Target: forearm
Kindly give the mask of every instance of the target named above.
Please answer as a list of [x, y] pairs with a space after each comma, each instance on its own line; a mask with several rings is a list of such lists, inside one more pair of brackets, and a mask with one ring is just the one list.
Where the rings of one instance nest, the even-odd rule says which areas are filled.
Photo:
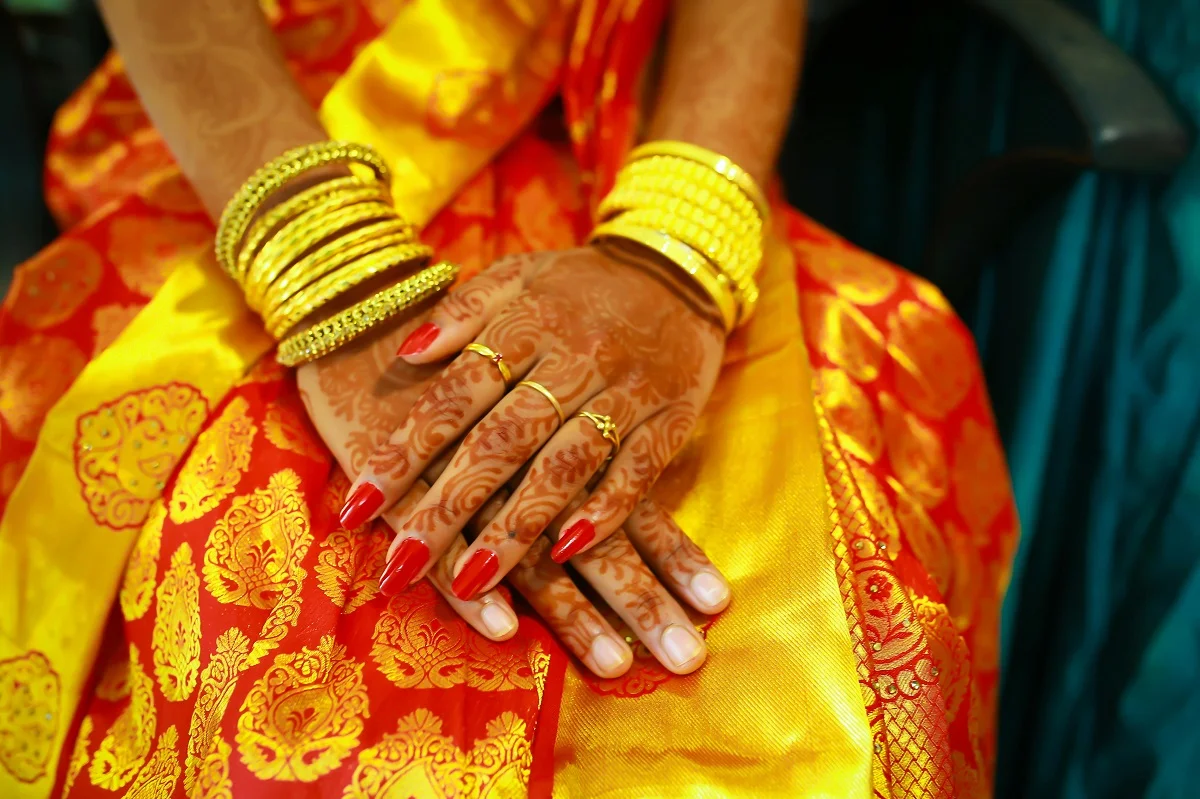
[[789, 118], [801, 61], [806, 5], [802, 0], [686, 0], [673, 5], [664, 71], [649, 131], [649, 138], [686, 141], [724, 154], [751, 174], [762, 185], [769, 180]]
[[281, 52], [256, 0], [208, 0], [204, 2], [170, 2], [166, 0], [99, 0], [98, 4], [129, 75], [149, 115], [185, 174], [214, 219], [242, 183], [261, 165], [289, 148], [327, 138], [318, 118], [288, 71]]

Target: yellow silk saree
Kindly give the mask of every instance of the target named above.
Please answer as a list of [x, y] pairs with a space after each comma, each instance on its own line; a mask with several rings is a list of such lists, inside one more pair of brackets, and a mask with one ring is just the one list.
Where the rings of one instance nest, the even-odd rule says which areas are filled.
[[[778, 204], [758, 316], [731, 341], [722, 377], [695, 438], [654, 491], [734, 584], [732, 608], [703, 624], [711, 659], [696, 675], [672, 677], [643, 650], [628, 675], [607, 681], [584, 674], [528, 612], [515, 639], [497, 645], [473, 634], [424, 583], [388, 601], [375, 584], [391, 534], [380, 525], [342, 532], [335, 515], [347, 483], [306, 420], [292, 376], [272, 362], [270, 341], [211, 259], [212, 226], [144, 115], [114, 55], [58, 114], [47, 160], [47, 196], [66, 234], [20, 269], [0, 314], [0, 794], [7, 796], [667, 797], [990, 796], [999, 604], [1017, 528], [1008, 482], [971, 341], [937, 291], [849, 245], [792, 210]], [[657, 0], [274, 0], [265, 4], [297, 75], [333, 136], [369, 142], [384, 153], [396, 172], [397, 207], [425, 225], [423, 237], [470, 274], [506, 252], [574, 247], [636, 131], [635, 86], [665, 13]]]

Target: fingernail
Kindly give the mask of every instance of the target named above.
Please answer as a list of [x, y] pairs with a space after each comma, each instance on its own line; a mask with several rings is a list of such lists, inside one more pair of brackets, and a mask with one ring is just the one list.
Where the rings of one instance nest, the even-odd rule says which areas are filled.
[[339, 520], [343, 529], [350, 530], [356, 528], [374, 516], [383, 504], [384, 496], [379, 488], [367, 481], [358, 485], [350, 494], [339, 515]]
[[632, 654], [628, 648], [614, 640], [612, 636], [606, 635], [599, 635], [593, 641], [590, 648], [591, 658], [596, 666], [606, 675], [620, 672], [627, 661], [632, 658]]
[[482, 623], [492, 635], [498, 638], [508, 635], [517, 625], [517, 620], [510, 610], [505, 606], [495, 602], [487, 602], [480, 613]]
[[476, 551], [464, 565], [462, 569], [452, 582], [452, 591], [460, 599], [465, 601], [474, 598], [492, 579], [497, 573], [499, 567], [498, 556], [490, 549], [481, 549]]
[[427, 545], [419, 539], [410, 537], [402, 541], [385, 567], [380, 583], [380, 592], [385, 596], [392, 596], [406, 589], [430, 558], [430, 551]]
[[578, 553], [592, 541], [595, 535], [594, 523], [587, 519], [581, 519], [562, 531], [559, 539], [551, 551], [552, 559], [557, 563], [562, 564]]
[[680, 669], [695, 661], [705, 649], [702, 641], [692, 628], [676, 624], [666, 627], [661, 636], [661, 642], [665, 654], [675, 668]]
[[440, 329], [435, 323], [427, 322], [419, 326], [408, 335], [397, 352], [397, 356], [408, 356], [418, 354], [426, 350], [439, 335]]
[[721, 577], [709, 571], [700, 571], [690, 581], [691, 590], [700, 604], [709, 609], [721, 608], [728, 600], [730, 595], [730, 589]]

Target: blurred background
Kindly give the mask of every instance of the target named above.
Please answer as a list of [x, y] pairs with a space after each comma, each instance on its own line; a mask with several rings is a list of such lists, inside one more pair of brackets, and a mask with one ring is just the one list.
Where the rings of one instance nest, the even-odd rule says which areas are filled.
[[[1193, 151], [1194, 125], [1200, 117], [1200, 0], [811, 0], [808, 64], [780, 170], [792, 203], [844, 237], [936, 282], [976, 334], [1011, 469], [1024, 531], [1005, 608], [999, 797], [1178, 797], [1194, 795], [1188, 778], [1200, 755], [1200, 453], [1200, 163]], [[102, 26], [89, 0], [0, 0], [0, 281], [6, 291], [12, 268], [57, 235], [41, 197], [41, 159], [52, 114], [109, 48]]]

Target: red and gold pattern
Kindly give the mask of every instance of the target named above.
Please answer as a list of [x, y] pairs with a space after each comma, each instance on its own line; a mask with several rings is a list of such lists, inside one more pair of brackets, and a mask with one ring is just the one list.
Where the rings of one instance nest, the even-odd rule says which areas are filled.
[[[27, 785], [53, 780], [63, 796], [285, 796], [297, 781], [320, 780], [327, 795], [548, 796], [560, 703], [564, 654], [535, 619], [524, 617], [513, 641], [492, 645], [473, 635], [432, 590], [422, 586], [386, 602], [374, 582], [389, 534], [379, 527], [341, 533], [331, 512], [344, 481], [304, 417], [293, 380], [266, 357], [222, 401], [181, 384], [142, 388], [80, 415], [72, 453], [80, 492], [97, 524], [109, 531], [141, 528], [119, 588], [120, 615], [97, 658], [105, 676], [65, 719], [55, 666], [37, 651], [0, 663], [0, 773]], [[777, 219], [797, 258], [796, 284], [820, 418], [836, 574], [873, 747], [875, 796], [988, 796], [994, 751], [998, 604], [1017, 530], [1007, 477], [969, 337], [935, 289], [842, 241], [793, 211]], [[47, 162], [47, 197], [68, 234], [20, 269], [0, 316], [0, 514], [33, 451], [44, 417], [94, 356], [109, 347], [179, 261], [207, 251], [213, 230], [141, 109], [116, 56], [110, 57], [58, 115]], [[587, 232], [588, 214], [632, 140], [637, 66], [655, 40], [662, 3], [580, 0], [561, 84], [571, 142], [558, 141], [547, 126], [532, 126], [468, 182], [422, 234], [444, 254], [461, 256], [470, 273], [505, 252], [568, 246]], [[267, 5], [295, 72], [316, 103], [393, 14], [422, 0], [278, 0]], [[537, 52], [516, 84], [480, 72], [444, 74], [422, 113], [444, 138], [500, 135], [512, 86], [548, 96]], [[588, 681], [590, 699], [636, 714], [636, 702], [682, 685], [647, 658], [619, 681]], [[57, 761], [46, 748], [64, 728], [72, 730]]]

